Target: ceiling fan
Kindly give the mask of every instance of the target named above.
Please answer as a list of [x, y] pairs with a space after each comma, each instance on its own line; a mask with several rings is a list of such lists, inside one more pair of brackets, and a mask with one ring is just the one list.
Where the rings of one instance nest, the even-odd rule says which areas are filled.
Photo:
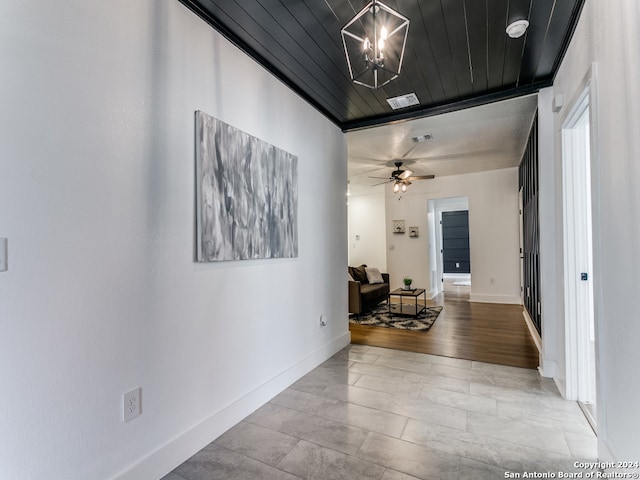
[[[385, 179], [385, 181], [376, 184], [372, 186], [380, 185], [385, 183], [394, 182], [394, 186], [393, 189], [394, 193], [398, 193], [399, 191], [406, 192], [407, 188], [413, 181], [420, 180], [431, 179], [435, 178], [435, 175], [413, 175], [413, 171], [406, 169], [402, 169], [402, 161], [398, 161], [393, 163], [396, 167], [396, 170], [392, 171], [390, 177]], [[372, 178], [377, 178], [382, 179], [385, 177], [369, 177]]]

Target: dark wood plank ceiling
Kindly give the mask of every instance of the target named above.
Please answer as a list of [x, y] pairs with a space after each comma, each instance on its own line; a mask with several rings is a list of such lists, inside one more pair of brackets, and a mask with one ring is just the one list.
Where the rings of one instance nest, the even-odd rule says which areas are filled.
[[[400, 120], [446, 112], [531, 93], [551, 84], [577, 22], [584, 0], [388, 0], [383, 2], [411, 19], [401, 76], [377, 91], [353, 84], [350, 80], [339, 31], [368, 2], [364, 0], [179, 0], [279, 78], [345, 131]], [[387, 98], [414, 92], [421, 105], [393, 111], [387, 102]], [[511, 39], [504, 33], [508, 23], [526, 18], [530, 23], [527, 33], [519, 39]]]

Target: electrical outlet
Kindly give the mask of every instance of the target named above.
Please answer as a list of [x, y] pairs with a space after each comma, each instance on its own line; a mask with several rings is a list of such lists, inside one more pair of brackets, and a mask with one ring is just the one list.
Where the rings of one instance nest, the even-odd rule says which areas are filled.
[[141, 388], [137, 388], [123, 395], [123, 423], [130, 421], [137, 417], [141, 414]]

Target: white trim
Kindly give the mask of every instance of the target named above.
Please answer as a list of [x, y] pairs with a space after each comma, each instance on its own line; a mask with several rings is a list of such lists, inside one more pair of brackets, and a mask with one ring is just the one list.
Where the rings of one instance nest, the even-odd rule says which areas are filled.
[[[567, 399], [595, 402], [595, 386], [590, 373], [592, 356], [588, 347], [594, 339], [593, 327], [594, 321], [592, 231], [590, 162], [591, 158], [590, 145], [592, 134], [590, 130], [591, 86], [590, 73], [588, 73], [562, 120], [561, 135], [562, 157], [563, 227], [565, 330], [566, 373], [565, 386]], [[580, 272], [587, 272], [589, 279], [585, 282], [579, 280]]]
[[523, 316], [526, 324], [529, 330], [530, 335], [534, 342], [538, 351], [539, 355], [542, 355], [542, 341], [540, 336], [534, 325], [532, 320], [526, 309], [523, 309]]
[[349, 345], [351, 337], [350, 332], [345, 333], [307, 355], [268, 381], [175, 438], [129, 467], [114, 478], [116, 480], [138, 480], [142, 478], [161, 478], [243, 419], [301, 377], [345, 347]]
[[562, 397], [566, 399], [566, 394], [565, 383], [560, 380], [556, 374], [553, 378], [554, 382], [560, 393]]
[[541, 354], [540, 359], [540, 366], [538, 367], [538, 371], [541, 376], [545, 378], [556, 378], [558, 370], [556, 362], [551, 360], [545, 360]]
[[429, 291], [428, 291], [426, 295], [429, 300], [433, 299], [435, 297], [440, 293], [437, 288], [433, 288]]
[[598, 460], [601, 462], [608, 462], [617, 463], [617, 457], [613, 453], [611, 449], [606, 441], [602, 435], [597, 436], [598, 444]]
[[578, 401], [578, 404], [582, 412], [593, 431], [593, 433], [597, 436], [598, 432], [596, 419], [593, 414], [593, 413], [584, 402]]
[[469, 273], [444, 273], [442, 278], [449, 279], [460, 279], [467, 280], [471, 281], [471, 274]]
[[521, 305], [521, 300], [520, 296], [501, 295], [481, 294], [470, 294], [470, 302], [484, 303], [488, 303], [509, 304]]

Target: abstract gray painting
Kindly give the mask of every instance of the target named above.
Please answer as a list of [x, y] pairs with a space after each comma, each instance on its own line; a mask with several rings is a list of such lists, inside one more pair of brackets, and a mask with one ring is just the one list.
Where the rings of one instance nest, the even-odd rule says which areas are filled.
[[196, 115], [196, 156], [197, 262], [207, 262], [233, 260], [298, 257], [297, 198], [297, 157], [197, 110]]

